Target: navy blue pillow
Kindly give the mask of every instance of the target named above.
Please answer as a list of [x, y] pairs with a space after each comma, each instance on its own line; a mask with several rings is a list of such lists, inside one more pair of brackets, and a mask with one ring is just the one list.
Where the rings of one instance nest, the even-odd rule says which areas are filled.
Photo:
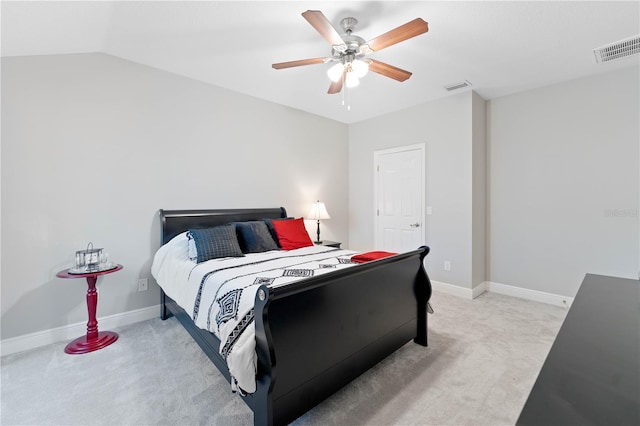
[[250, 221], [248, 222], [237, 222], [235, 223], [242, 249], [244, 253], [258, 253], [278, 249], [277, 245], [273, 239], [265, 223], [261, 221]]
[[197, 229], [190, 229], [189, 232], [194, 241], [197, 252], [197, 264], [214, 258], [233, 257], [240, 257], [244, 256], [241, 250], [236, 234], [235, 225], [229, 224], [211, 228]]

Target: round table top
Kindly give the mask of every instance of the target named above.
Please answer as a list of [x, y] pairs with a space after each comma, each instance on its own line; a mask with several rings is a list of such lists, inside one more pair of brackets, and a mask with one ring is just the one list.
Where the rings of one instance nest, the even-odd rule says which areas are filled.
[[78, 278], [95, 277], [115, 272], [123, 269], [123, 266], [119, 264], [115, 264], [113, 268], [105, 270], [92, 272], [82, 273], [72, 273], [68, 272], [73, 268], [68, 268], [57, 273], [56, 276], [59, 278]]

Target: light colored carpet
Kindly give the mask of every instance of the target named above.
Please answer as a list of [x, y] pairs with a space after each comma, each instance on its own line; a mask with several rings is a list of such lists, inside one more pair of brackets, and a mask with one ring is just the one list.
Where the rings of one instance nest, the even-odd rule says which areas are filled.
[[[295, 421], [294, 425], [511, 425], [515, 423], [546, 356], [566, 314], [566, 309], [487, 292], [473, 301], [435, 292], [431, 302], [437, 312], [429, 317], [429, 348], [409, 343], [334, 395]], [[166, 321], [155, 319], [116, 329], [120, 336], [118, 341], [105, 349], [85, 355], [68, 355], [63, 352], [65, 342], [1, 358], [1, 424], [7, 425], [250, 425], [253, 421], [252, 413], [238, 397], [230, 393], [230, 386], [174, 318]]]

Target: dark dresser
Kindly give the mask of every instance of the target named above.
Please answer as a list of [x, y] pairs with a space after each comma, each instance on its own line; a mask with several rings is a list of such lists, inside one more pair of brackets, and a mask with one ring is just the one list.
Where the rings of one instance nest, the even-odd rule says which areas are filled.
[[587, 274], [566, 317], [518, 420], [517, 425], [640, 425], [640, 281], [634, 280]]

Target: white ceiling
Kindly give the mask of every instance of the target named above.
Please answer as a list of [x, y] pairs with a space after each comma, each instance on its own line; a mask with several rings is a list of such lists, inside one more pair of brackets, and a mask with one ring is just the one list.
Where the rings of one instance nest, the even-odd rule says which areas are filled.
[[[352, 123], [450, 95], [442, 86], [464, 80], [470, 81], [474, 90], [486, 100], [542, 86], [638, 64], [640, 54], [606, 64], [595, 64], [593, 49], [640, 33], [640, 1], [548, 1], [473, 2], [389, 1], [382, 2], [224, 1], [165, 2], [159, 1], [78, 2], [74, 1], [1, 1], [1, 56], [41, 55], [101, 52], [347, 123]], [[342, 18], [353, 15], [360, 23], [355, 33], [368, 40], [419, 16], [429, 23], [429, 32], [375, 53], [371, 57], [413, 72], [413, 77], [402, 83], [371, 72], [362, 80], [360, 86], [349, 90], [351, 111], [341, 105], [342, 95], [327, 95], [329, 82], [326, 72], [330, 63], [279, 70], [271, 69], [271, 63], [301, 59], [330, 56], [330, 46], [300, 14], [308, 9], [321, 10], [337, 29]]]

